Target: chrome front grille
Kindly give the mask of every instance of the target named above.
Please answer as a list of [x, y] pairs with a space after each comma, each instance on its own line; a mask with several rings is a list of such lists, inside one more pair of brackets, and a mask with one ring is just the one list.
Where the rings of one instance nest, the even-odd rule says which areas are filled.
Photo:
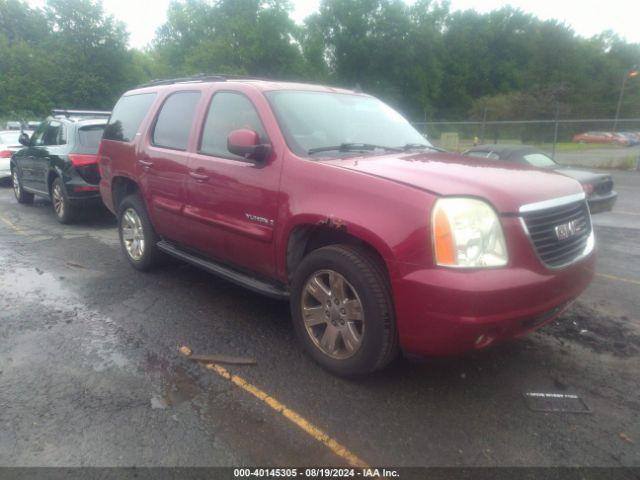
[[552, 206], [535, 210], [527, 210], [521, 213], [523, 223], [538, 256], [544, 264], [550, 267], [557, 268], [570, 264], [585, 254], [592, 231], [590, 215], [587, 204], [584, 200], [580, 200], [556, 206]]

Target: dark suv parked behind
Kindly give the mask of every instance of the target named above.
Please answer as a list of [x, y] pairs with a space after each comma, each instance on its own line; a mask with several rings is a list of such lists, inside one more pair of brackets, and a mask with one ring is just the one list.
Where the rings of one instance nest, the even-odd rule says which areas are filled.
[[438, 151], [398, 113], [379, 100], [363, 93], [323, 86], [219, 77], [148, 84], [124, 94], [115, 106], [100, 146], [100, 189], [105, 205], [118, 215], [119, 233], [124, 254], [134, 268], [148, 270], [165, 252], [265, 295], [290, 299], [294, 329], [309, 354], [327, 369], [342, 374], [360, 374], [379, 369], [392, 360], [399, 349], [412, 354], [452, 354], [486, 347], [526, 333], [555, 319], [590, 283], [594, 266], [594, 237], [584, 191], [578, 182], [564, 175], [503, 162], [484, 161]]
[[15, 195], [19, 203], [32, 203], [35, 194], [51, 200], [56, 218], [62, 223], [71, 223], [82, 206], [100, 204], [98, 164], [96, 155], [109, 112], [66, 110], [53, 110], [53, 116], [42, 122], [30, 138], [24, 133], [20, 138], [20, 143], [25, 146], [14, 155], [11, 161], [11, 171]]

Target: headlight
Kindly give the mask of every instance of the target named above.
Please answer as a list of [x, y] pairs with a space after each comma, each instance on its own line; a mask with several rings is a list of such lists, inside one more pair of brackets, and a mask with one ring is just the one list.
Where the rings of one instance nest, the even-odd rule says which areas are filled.
[[496, 213], [486, 202], [471, 198], [442, 198], [437, 201], [433, 210], [432, 227], [436, 264], [444, 266], [478, 268], [476, 267], [496, 267], [506, 265], [508, 260], [507, 250], [501, 225]]

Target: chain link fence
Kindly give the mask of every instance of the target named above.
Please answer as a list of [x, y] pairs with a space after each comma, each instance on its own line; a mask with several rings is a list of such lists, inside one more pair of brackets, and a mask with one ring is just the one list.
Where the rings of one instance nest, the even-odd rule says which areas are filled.
[[[595, 119], [518, 120], [510, 121], [447, 121], [413, 122], [414, 126], [425, 135], [435, 145], [450, 151], [462, 152], [477, 144], [519, 144], [535, 146], [545, 151], [557, 161], [564, 163], [604, 168], [637, 168], [640, 155], [640, 146], [633, 145], [637, 142], [632, 139], [629, 146], [603, 143], [602, 144], [580, 143], [573, 140], [575, 135], [587, 132], [612, 132], [616, 120], [611, 118]], [[640, 139], [640, 118], [617, 119], [616, 132], [630, 132]]]

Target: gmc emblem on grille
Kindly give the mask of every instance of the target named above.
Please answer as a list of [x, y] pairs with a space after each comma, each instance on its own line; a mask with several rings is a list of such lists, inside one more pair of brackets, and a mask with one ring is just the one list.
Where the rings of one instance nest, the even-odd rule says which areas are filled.
[[554, 231], [555, 229], [555, 234], [558, 240], [564, 240], [573, 236], [579, 233], [580, 229], [578, 225], [578, 220], [573, 220], [569, 222], [555, 226]]

